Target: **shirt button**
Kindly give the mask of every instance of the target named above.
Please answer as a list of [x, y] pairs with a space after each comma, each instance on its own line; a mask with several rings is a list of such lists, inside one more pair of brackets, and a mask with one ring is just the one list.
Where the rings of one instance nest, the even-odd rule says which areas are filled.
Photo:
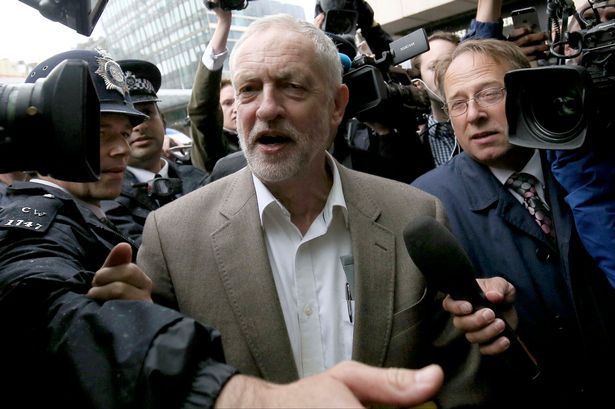
[[310, 316], [311, 316], [313, 312], [312, 308], [309, 305], [304, 307], [304, 314], [309, 317]]

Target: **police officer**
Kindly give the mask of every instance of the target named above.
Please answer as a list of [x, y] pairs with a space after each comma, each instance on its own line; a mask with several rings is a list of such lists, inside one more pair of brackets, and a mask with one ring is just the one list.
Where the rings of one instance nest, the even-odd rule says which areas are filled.
[[149, 212], [205, 184], [206, 172], [191, 165], [179, 164], [163, 158], [163, 146], [165, 134], [165, 122], [157, 104], [158, 100], [157, 93], [161, 85], [161, 74], [157, 66], [145, 60], [123, 60], [118, 62], [126, 76], [126, 81], [131, 97], [136, 109], [149, 117], [134, 127], [128, 141], [131, 148], [121, 194], [114, 200], [103, 201], [101, 204], [108, 218], [126, 235], [139, 244], [145, 220]]
[[[24, 408], [41, 407], [83, 408], [90, 407], [150, 407], [152, 402], [177, 408], [190, 395], [196, 393], [204, 407], [211, 406], [222, 385], [236, 370], [224, 364], [217, 332], [163, 307], [139, 300], [149, 299], [151, 284], [142, 274], [140, 279], [93, 279], [98, 269], [104, 278], [105, 268], [121, 263], [137, 268], [130, 262], [137, 247], [121, 243], [128, 240], [105, 219], [99, 202], [119, 196], [129, 155], [132, 129], [148, 117], [134, 108], [122, 69], [106, 52], [75, 50], [59, 54], [39, 64], [26, 80], [32, 82], [45, 76], [66, 59], [86, 60], [100, 103], [100, 176], [98, 181], [87, 183], [70, 182], [40, 175], [28, 182], [17, 182], [6, 189], [11, 203], [0, 209], [0, 325], [3, 329], [0, 338], [0, 371], [2, 375], [2, 399]], [[178, 349], [171, 360], [165, 360], [165, 350], [170, 344]], [[111, 300], [101, 304], [87, 293], [101, 300], [112, 298], [130, 298], [138, 300]], [[123, 288], [130, 288], [134, 291], [125, 297]], [[196, 382], [202, 377], [211, 379], [205, 384]], [[160, 382], [177, 387], [160, 387]], [[107, 296], [101, 295], [109, 285]]]

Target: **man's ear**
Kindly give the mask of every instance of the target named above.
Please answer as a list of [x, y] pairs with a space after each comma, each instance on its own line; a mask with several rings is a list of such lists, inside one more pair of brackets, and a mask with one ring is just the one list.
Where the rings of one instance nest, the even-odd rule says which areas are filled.
[[334, 106], [332, 118], [333, 123], [336, 128], [339, 125], [343, 119], [345, 112], [349, 99], [349, 89], [345, 84], [341, 84], [338, 88], [337, 92], [335, 93], [333, 102]]

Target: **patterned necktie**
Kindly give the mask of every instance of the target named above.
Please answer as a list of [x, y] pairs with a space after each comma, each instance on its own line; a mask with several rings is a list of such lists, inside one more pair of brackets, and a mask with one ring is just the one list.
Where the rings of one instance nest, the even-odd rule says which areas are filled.
[[536, 191], [536, 187], [538, 180], [532, 175], [525, 173], [513, 173], [506, 182], [506, 186], [514, 190], [522, 196], [524, 200], [524, 205], [545, 234], [555, 243], [556, 237], [551, 213], [548, 207], [541, 199]]

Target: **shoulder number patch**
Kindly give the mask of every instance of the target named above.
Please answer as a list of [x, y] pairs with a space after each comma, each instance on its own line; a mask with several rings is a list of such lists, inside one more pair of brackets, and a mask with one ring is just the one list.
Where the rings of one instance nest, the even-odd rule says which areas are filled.
[[11, 204], [0, 211], [0, 229], [19, 229], [42, 232], [46, 231], [55, 218], [58, 209], [63, 203], [53, 197], [46, 197], [44, 196], [36, 196], [30, 197], [22, 201], [17, 201]]

